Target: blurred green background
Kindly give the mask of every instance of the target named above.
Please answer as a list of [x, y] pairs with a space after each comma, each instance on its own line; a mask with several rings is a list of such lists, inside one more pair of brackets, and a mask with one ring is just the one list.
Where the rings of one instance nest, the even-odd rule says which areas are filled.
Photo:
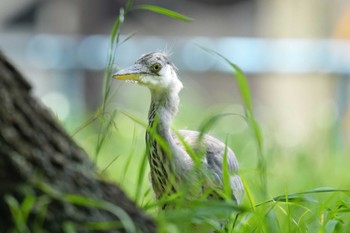
[[[174, 123], [174, 128], [198, 129], [203, 121], [214, 114], [223, 113], [232, 113], [232, 115], [221, 119], [210, 131], [212, 135], [227, 141], [236, 154], [240, 163], [240, 171], [259, 201], [259, 175], [256, 169], [258, 159], [255, 142], [250, 130], [242, 116], [244, 112], [238, 90], [230, 68], [214, 57], [200, 49], [200, 45], [216, 50], [241, 67], [248, 78], [252, 94], [255, 115], [262, 129], [264, 141], [264, 154], [266, 158], [269, 198], [280, 195], [326, 186], [342, 189], [350, 188], [349, 154], [350, 142], [349, 77], [350, 73], [350, 4], [344, 0], [284, 0], [274, 1], [244, 0], [225, 0], [159, 1], [136, 1], [134, 2], [158, 5], [184, 14], [194, 19], [193, 23], [182, 22], [146, 11], [136, 10], [129, 13], [121, 29], [122, 39], [133, 33], [131, 38], [117, 48], [115, 69], [132, 64], [141, 54], [156, 50], [164, 50], [172, 53], [172, 59], [179, 70], [179, 76], [184, 85], [179, 113]], [[111, 82], [114, 98], [108, 106], [108, 113], [117, 109], [114, 122], [99, 155], [95, 157], [100, 122], [96, 121], [76, 132], [83, 124], [95, 114], [101, 104], [103, 75], [108, 53], [109, 33], [124, 1], [62, 0], [6, 0], [0, 2], [0, 47], [11, 59], [31, 82], [34, 94], [48, 106], [78, 143], [95, 159], [103, 176], [121, 185], [130, 197], [135, 197], [138, 172], [145, 151], [144, 137], [145, 129], [120, 111], [124, 111], [146, 122], [150, 98], [147, 88], [115, 81]], [[153, 198], [147, 177], [143, 177], [144, 203]]]

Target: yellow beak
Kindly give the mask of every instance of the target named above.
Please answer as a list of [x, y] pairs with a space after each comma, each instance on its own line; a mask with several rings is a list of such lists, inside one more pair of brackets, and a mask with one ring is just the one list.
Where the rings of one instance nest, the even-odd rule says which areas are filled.
[[128, 80], [139, 81], [140, 75], [138, 74], [119, 74], [117, 73], [112, 76], [112, 77], [118, 80]]
[[139, 64], [135, 64], [131, 66], [120, 70], [112, 75], [113, 78], [120, 80], [121, 80], [140, 81], [140, 77], [145, 71], [143, 66]]

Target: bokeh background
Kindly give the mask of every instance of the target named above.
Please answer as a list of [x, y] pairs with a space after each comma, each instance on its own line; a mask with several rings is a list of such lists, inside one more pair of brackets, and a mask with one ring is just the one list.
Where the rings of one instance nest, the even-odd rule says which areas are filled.
[[[338, 159], [348, 155], [350, 135], [349, 83], [350, 73], [350, 4], [348, 0], [193, 0], [189, 1], [153, 0], [134, 3], [153, 4], [174, 10], [194, 19], [193, 22], [183, 22], [143, 10], [135, 10], [128, 14], [121, 29], [122, 39], [133, 33], [135, 35], [116, 49], [116, 69], [132, 64], [141, 54], [156, 50], [164, 50], [171, 53], [185, 87], [181, 94], [182, 102], [174, 127], [196, 129], [204, 119], [212, 113], [227, 112], [239, 114], [243, 112], [239, 92], [232, 76], [230, 67], [201, 49], [198, 45], [214, 49], [241, 67], [247, 76], [251, 87], [255, 114], [263, 130], [267, 157], [272, 168], [280, 166], [271, 176], [288, 173], [293, 174], [296, 168], [306, 160], [317, 167], [321, 153]], [[103, 75], [107, 60], [111, 28], [124, 1], [112, 0], [1, 0], [0, 5], [0, 48], [19, 68], [31, 82], [35, 95], [49, 107], [71, 134], [93, 114], [101, 104]], [[105, 168], [118, 157], [122, 167], [128, 164], [128, 153], [142, 154], [144, 129], [121, 114], [117, 114], [115, 130], [115, 135], [111, 137], [105, 151], [108, 156], [104, 156], [99, 160], [101, 168]], [[222, 139], [228, 138], [230, 145], [236, 152], [244, 172], [249, 173], [249, 169], [255, 167], [257, 161], [246, 123], [238, 115], [219, 121], [212, 133]], [[130, 111], [141, 119], [146, 119], [150, 96], [146, 88], [114, 81], [115, 96], [110, 107]], [[93, 128], [80, 131], [74, 137], [90, 154], [94, 154], [97, 135]], [[130, 184], [124, 169], [118, 174], [118, 165], [112, 169], [120, 183]], [[289, 166], [293, 156], [300, 158], [293, 166]], [[334, 174], [344, 178], [342, 169]], [[318, 175], [310, 175], [310, 179], [318, 180]], [[323, 164], [319, 164], [319, 173], [323, 170]], [[336, 170], [338, 164], [330, 167]], [[295, 181], [295, 187], [301, 184]], [[281, 162], [273, 164], [272, 160]]]

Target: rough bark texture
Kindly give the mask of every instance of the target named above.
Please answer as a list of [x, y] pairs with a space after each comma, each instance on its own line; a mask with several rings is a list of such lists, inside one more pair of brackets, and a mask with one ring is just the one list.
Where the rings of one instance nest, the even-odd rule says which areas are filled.
[[[119, 188], [98, 178], [96, 174], [94, 165], [88, 158], [85, 152], [71, 139], [46, 108], [32, 96], [30, 86], [22, 76], [6, 59], [0, 52], [0, 188], [0, 232], [7, 232], [16, 227], [8, 203], [9, 197], [14, 198], [20, 204], [29, 196], [34, 196], [36, 204], [30, 210], [30, 214], [25, 223], [33, 233], [38, 226], [46, 232], [65, 232], [62, 228], [64, 224], [71, 223], [77, 224], [78, 232], [89, 232], [93, 230], [86, 230], [86, 223], [93, 222], [118, 221], [119, 217], [106, 210], [99, 208], [85, 206], [94, 202], [86, 202], [79, 204], [68, 200], [67, 194], [73, 194], [82, 197], [110, 202], [111, 206], [117, 206], [126, 212], [133, 221], [139, 232], [156, 232], [155, 223], [147, 216], [137, 209], [134, 203], [129, 200]], [[125, 227], [115, 230], [101, 230], [98, 232], [126, 232]], [[47, 204], [43, 205], [37, 204], [44, 198], [48, 199]], [[42, 211], [47, 208], [46, 213]]]

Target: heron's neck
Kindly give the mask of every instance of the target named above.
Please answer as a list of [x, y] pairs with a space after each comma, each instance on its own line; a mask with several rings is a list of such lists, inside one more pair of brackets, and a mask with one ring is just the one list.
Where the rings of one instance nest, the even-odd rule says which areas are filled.
[[[170, 158], [176, 159], [178, 155], [176, 144], [172, 136], [171, 129], [171, 124], [174, 117], [176, 115], [179, 103], [179, 96], [178, 94], [181, 89], [182, 85], [178, 85], [177, 87], [163, 90], [151, 90], [151, 104], [148, 117], [149, 123], [149, 130], [146, 134], [146, 143], [148, 144], [149, 152], [149, 160], [151, 173], [152, 185], [158, 199], [159, 198], [171, 189], [172, 191], [174, 190], [173, 186], [168, 183], [169, 175], [172, 171]], [[164, 148], [154, 136], [159, 135], [166, 144], [168, 151]]]
[[[150, 127], [156, 127], [157, 133], [161, 136], [169, 143], [167, 137], [171, 136], [170, 130], [172, 121], [177, 112], [179, 103], [179, 98], [178, 91], [172, 90], [164, 90], [158, 91], [151, 90], [152, 99], [151, 100], [151, 104], [148, 117]], [[154, 125], [155, 122], [158, 125]]]

